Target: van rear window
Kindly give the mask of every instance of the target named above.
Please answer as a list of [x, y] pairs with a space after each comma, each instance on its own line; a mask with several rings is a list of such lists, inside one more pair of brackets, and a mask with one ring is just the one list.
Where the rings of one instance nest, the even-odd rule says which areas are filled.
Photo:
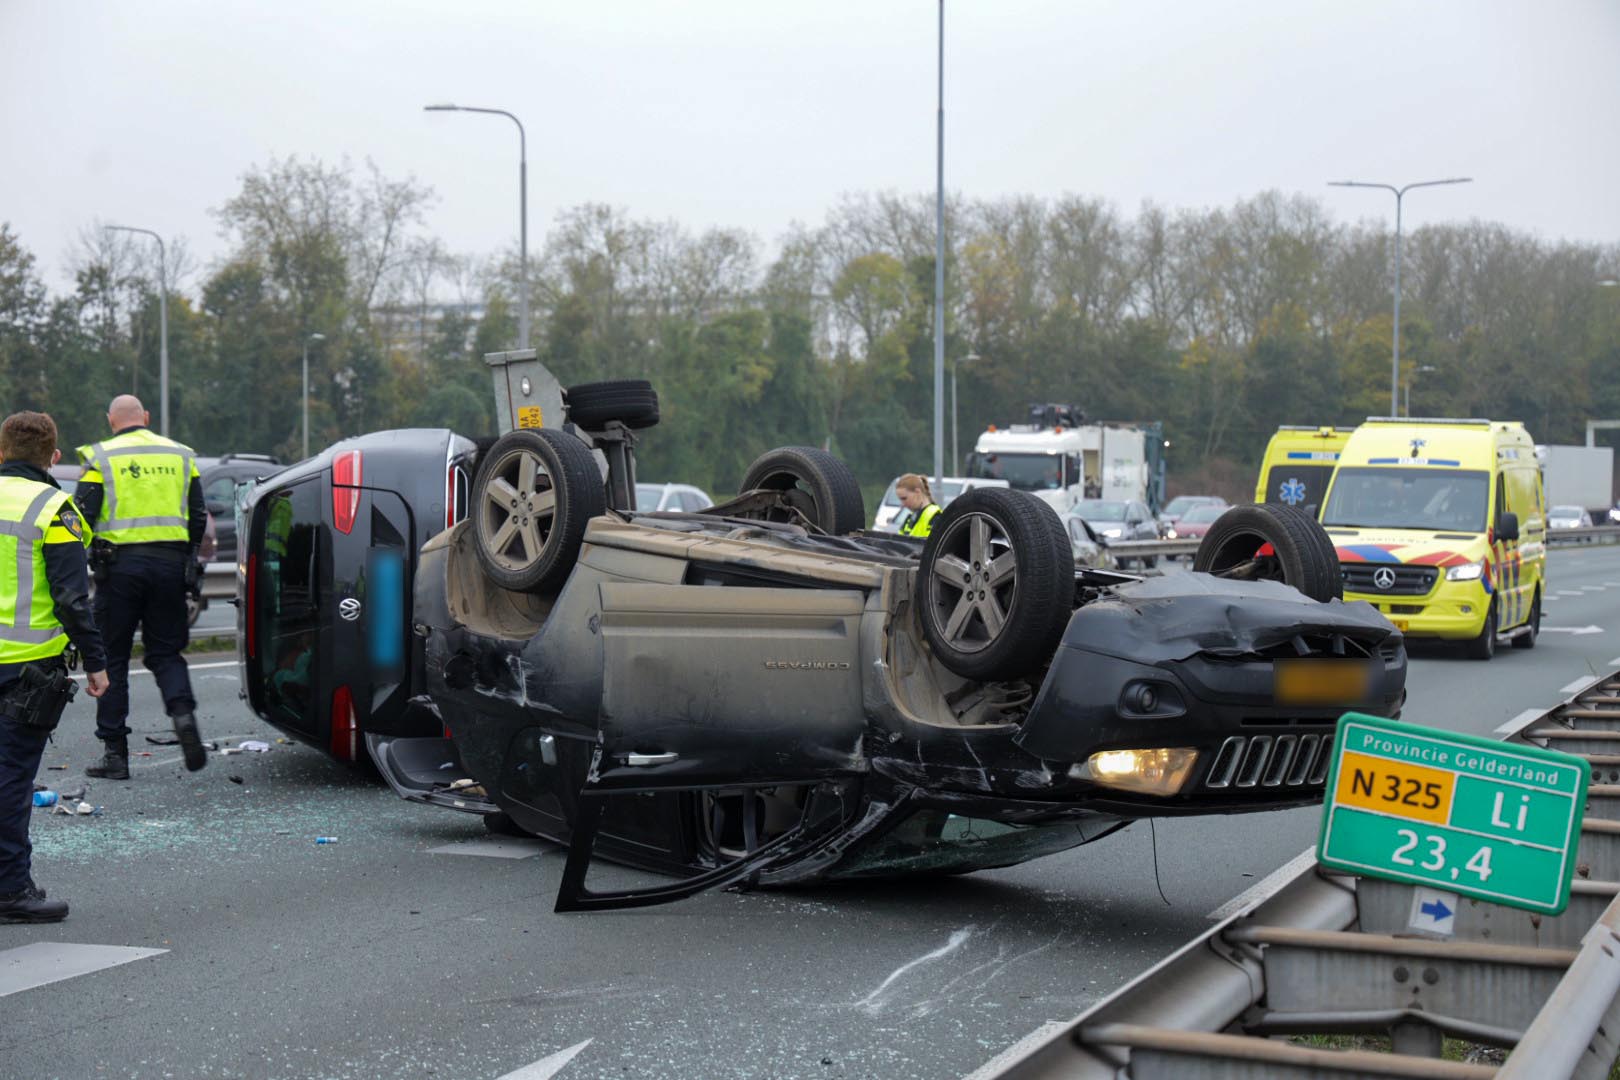
[[1271, 467], [1266, 484], [1264, 502], [1273, 504], [1280, 503], [1307, 508], [1319, 507], [1326, 491], [1334, 468], [1332, 464], [1297, 464], [1285, 462]]
[[1436, 530], [1477, 533], [1485, 531], [1489, 501], [1489, 474], [1483, 471], [1417, 467], [1350, 468], [1340, 467], [1321, 521], [1326, 526]]

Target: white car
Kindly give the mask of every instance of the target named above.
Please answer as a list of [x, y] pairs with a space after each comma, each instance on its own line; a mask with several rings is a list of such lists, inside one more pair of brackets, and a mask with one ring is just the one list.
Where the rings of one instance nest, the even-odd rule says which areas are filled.
[[1552, 506], [1547, 513], [1547, 527], [1551, 529], [1567, 529], [1592, 527], [1593, 523], [1588, 511], [1579, 506], [1569, 505]]
[[691, 485], [675, 483], [636, 483], [636, 509], [641, 512], [662, 511], [697, 512], [714, 505], [712, 498], [701, 489]]
[[[974, 488], [993, 487], [1009, 487], [1008, 481], [1001, 479], [958, 477], [944, 477], [935, 489], [932, 478], [928, 478], [934, 499], [943, 508], [963, 492]], [[897, 496], [897, 477], [887, 488], [876, 510], [872, 532], [897, 533], [905, 514]]]

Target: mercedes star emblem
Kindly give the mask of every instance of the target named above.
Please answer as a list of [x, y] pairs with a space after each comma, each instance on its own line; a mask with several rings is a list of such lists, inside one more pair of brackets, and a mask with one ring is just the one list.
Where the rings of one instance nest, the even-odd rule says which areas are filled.
[[340, 601], [339, 606], [339, 613], [342, 619], [352, 622], [358, 619], [361, 611], [361, 604], [359, 600], [351, 596]]
[[[1374, 572], [1372, 581], [1380, 590], [1388, 590], [1395, 584], [1396, 578], [1394, 571], [1386, 567], [1381, 567]], [[346, 614], [345, 617], [351, 618], [354, 617]], [[345, 601], [346, 605], [351, 601]]]

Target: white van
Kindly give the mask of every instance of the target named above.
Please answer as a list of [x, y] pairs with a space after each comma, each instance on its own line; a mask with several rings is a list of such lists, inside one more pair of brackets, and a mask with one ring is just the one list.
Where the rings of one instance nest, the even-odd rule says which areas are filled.
[[[943, 508], [956, 497], [967, 490], [984, 487], [1009, 487], [1007, 480], [966, 477], [943, 477], [939, 486], [935, 486], [932, 478], [926, 475], [935, 501]], [[874, 532], [897, 533], [904, 514], [896, 492], [898, 476], [887, 488], [876, 510], [873, 527]]]

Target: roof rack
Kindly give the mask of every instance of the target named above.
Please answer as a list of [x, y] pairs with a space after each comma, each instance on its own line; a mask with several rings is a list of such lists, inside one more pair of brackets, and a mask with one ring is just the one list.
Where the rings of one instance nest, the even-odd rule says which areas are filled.
[[1492, 421], [1481, 418], [1443, 418], [1367, 416], [1366, 423], [1384, 423], [1410, 425], [1450, 425], [1454, 426], [1477, 425], [1490, 425]]
[[279, 459], [272, 455], [259, 453], [227, 453], [218, 457], [218, 463], [237, 461], [258, 461], [273, 464], [280, 464]]

